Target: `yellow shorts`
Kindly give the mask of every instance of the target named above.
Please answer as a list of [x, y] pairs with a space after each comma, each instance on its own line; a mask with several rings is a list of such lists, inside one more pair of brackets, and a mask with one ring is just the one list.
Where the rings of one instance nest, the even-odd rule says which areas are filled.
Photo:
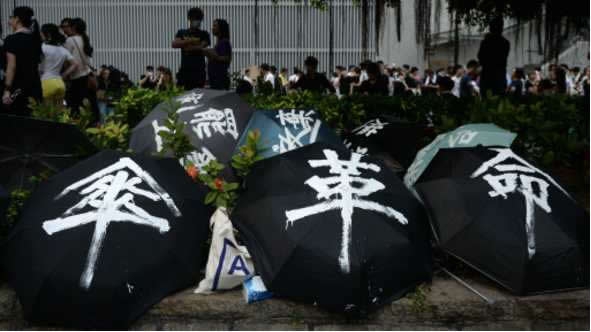
[[54, 78], [56, 79], [42, 80], [43, 99], [59, 100], [63, 100], [65, 96], [65, 84], [61, 78]]

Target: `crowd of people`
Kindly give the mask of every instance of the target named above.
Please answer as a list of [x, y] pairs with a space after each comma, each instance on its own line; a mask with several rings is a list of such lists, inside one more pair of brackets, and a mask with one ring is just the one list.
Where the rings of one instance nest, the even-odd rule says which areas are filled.
[[[241, 93], [254, 92], [258, 89], [280, 93], [287, 93], [297, 90], [305, 90], [342, 96], [363, 95], [398, 96], [410, 95], [449, 94], [456, 97], [477, 96], [483, 94], [482, 78], [482, 68], [478, 60], [470, 60], [465, 66], [457, 65], [435, 70], [427, 69], [421, 73], [418, 68], [407, 65], [386, 65], [381, 61], [374, 62], [366, 61], [358, 65], [351, 65], [347, 68], [337, 65], [329, 80], [326, 74], [317, 72], [318, 61], [313, 57], [308, 57], [305, 62], [306, 70], [302, 71], [298, 68], [293, 68], [290, 75], [288, 68], [283, 68], [278, 72], [276, 67], [265, 63], [255, 68], [251, 67], [244, 69], [237, 88]], [[493, 94], [502, 94], [514, 96], [560, 94], [574, 96], [589, 96], [589, 68], [569, 67], [565, 64], [556, 65], [552, 64], [544, 71], [540, 67], [534, 68], [527, 72], [522, 68], [514, 68], [511, 73], [505, 75], [501, 92], [493, 90]]]
[[[99, 68], [94, 68], [92, 59], [94, 50], [87, 32], [86, 22], [81, 18], [64, 18], [59, 26], [50, 22], [39, 27], [33, 8], [22, 6], [14, 8], [8, 22], [12, 32], [0, 44], [0, 92], [2, 96], [0, 110], [4, 113], [26, 116], [31, 115], [30, 100], [53, 104], [57, 107], [67, 106], [75, 117], [79, 114], [81, 108], [88, 105], [93, 117], [92, 122], [97, 123], [105, 118], [112, 110], [113, 104], [127, 88], [133, 86], [127, 74], [115, 67], [104, 65]], [[228, 23], [222, 19], [217, 19], [213, 22], [212, 33], [217, 39], [215, 46], [210, 48], [210, 34], [200, 29], [204, 14], [200, 8], [191, 8], [188, 13], [189, 29], [179, 29], [172, 43], [172, 47], [181, 50], [181, 66], [177, 76], [176, 84], [188, 90], [205, 87], [207, 76], [210, 89], [230, 89], [230, 77], [228, 71], [232, 55]], [[171, 70], [160, 65], [155, 73], [151, 65], [140, 79], [139, 86], [164, 90], [175, 84]]]
[[67, 18], [63, 19], [59, 28], [56, 24], [48, 23], [40, 27], [38, 23], [34, 18], [34, 11], [28, 7], [16, 7], [8, 22], [13, 32], [4, 40], [2, 51], [4, 73], [2, 103], [4, 112], [22, 115], [27, 115], [31, 111], [28, 106], [30, 98], [38, 102], [44, 100], [61, 106], [65, 101], [74, 114], [78, 113], [83, 104], [83, 100], [88, 100], [96, 122], [99, 118], [96, 90], [97, 81], [94, 75], [90, 60], [93, 54], [93, 49], [86, 31], [86, 22], [80, 18]]
[[[493, 20], [481, 45], [478, 57], [464, 65], [449, 66], [445, 68], [420, 70], [409, 65], [387, 65], [382, 62], [364, 61], [358, 65], [338, 66], [329, 75], [318, 71], [318, 60], [311, 55], [304, 60], [305, 69], [293, 68], [291, 74], [287, 68], [278, 68], [266, 63], [244, 69], [235, 86], [238, 93], [262, 93], [266, 91], [281, 93], [303, 90], [340, 96], [361, 95], [393, 96], [438, 94], [459, 97], [484, 95], [488, 93], [518, 96], [556, 94], [579, 95], [589, 96], [589, 68], [568, 67], [564, 64], [532, 69], [527, 72], [522, 68], [514, 68], [511, 73], [505, 73], [510, 44], [502, 35], [502, 20]], [[2, 111], [27, 116], [30, 112], [29, 99], [67, 106], [76, 116], [86, 99], [96, 122], [103, 120], [112, 110], [113, 104], [132, 83], [127, 74], [113, 66], [92, 67], [94, 50], [87, 32], [86, 22], [80, 18], [64, 18], [59, 25], [48, 23], [40, 27], [34, 17], [34, 10], [28, 7], [15, 7], [8, 23], [13, 33], [7, 36], [0, 50], [0, 91], [2, 95]], [[212, 48], [210, 33], [202, 29], [204, 12], [196, 7], [187, 11], [188, 29], [179, 29], [170, 46], [181, 51], [181, 64], [175, 78], [171, 68], [148, 66], [137, 83], [142, 88], [165, 90], [176, 85], [188, 90], [207, 87], [213, 89], [228, 90], [232, 86], [229, 70], [232, 59], [229, 23], [219, 18], [213, 21], [211, 31], [216, 40]]]

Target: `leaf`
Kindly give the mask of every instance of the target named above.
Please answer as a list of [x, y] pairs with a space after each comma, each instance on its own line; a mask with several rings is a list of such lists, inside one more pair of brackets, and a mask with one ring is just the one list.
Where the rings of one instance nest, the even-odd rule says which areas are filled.
[[204, 201], [206, 205], [210, 205], [212, 203], [217, 199], [218, 193], [217, 191], [210, 191], [206, 196]]

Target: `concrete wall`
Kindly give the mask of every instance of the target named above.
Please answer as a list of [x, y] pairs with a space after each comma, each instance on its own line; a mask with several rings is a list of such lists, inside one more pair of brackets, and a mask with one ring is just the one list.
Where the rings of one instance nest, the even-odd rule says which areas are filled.
[[[405, 64], [414, 65], [422, 69], [429, 67], [438, 68], [453, 64], [454, 60], [453, 35], [453, 28], [447, 8], [446, 0], [434, 0], [432, 8], [431, 28], [432, 34], [432, 50], [424, 57], [424, 45], [415, 41], [415, 0], [401, 1], [402, 9], [402, 31], [401, 42], [396, 39], [396, 20], [395, 11], [392, 7], [386, 10], [384, 32], [380, 44], [380, 53], [378, 58], [387, 63]], [[508, 59], [508, 69], [530, 65], [543, 65], [543, 58], [542, 51], [537, 41], [537, 32], [533, 23], [529, 23], [518, 25], [512, 20], [506, 20], [504, 36], [511, 42], [511, 49]], [[481, 31], [475, 27], [469, 27], [461, 24], [459, 28], [460, 36], [459, 63], [464, 65], [471, 59], [475, 59], [481, 42], [486, 31]], [[560, 57], [559, 62], [574, 66], [584, 67], [590, 65], [587, 56], [589, 49], [589, 40], [575, 40], [564, 46], [566, 50]], [[440, 17], [435, 17], [435, 8], [437, 1], [440, 1]], [[545, 32], [541, 31], [542, 37]]]

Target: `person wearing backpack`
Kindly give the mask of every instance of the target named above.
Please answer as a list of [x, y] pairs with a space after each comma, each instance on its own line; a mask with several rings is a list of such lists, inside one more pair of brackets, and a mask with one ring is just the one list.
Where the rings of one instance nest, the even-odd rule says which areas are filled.
[[75, 61], [81, 65], [72, 72], [69, 79], [66, 95], [66, 101], [68, 106], [74, 115], [80, 114], [80, 109], [84, 104], [84, 100], [88, 100], [93, 116], [91, 123], [95, 123], [99, 121], [99, 113], [96, 94], [98, 83], [90, 63], [94, 50], [90, 43], [90, 39], [86, 32], [87, 28], [85, 21], [80, 18], [74, 18], [71, 22], [72, 35], [68, 37], [65, 43], [65, 47], [72, 55]]

